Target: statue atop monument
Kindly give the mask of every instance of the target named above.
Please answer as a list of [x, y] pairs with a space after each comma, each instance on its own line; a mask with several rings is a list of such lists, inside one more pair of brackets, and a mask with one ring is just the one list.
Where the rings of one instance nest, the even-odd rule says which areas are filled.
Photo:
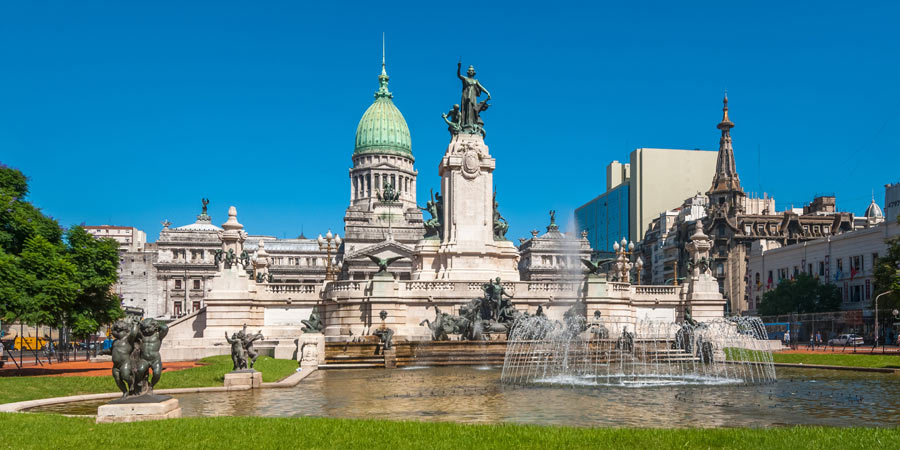
[[[470, 65], [464, 77], [461, 73], [462, 62], [458, 62], [457, 75], [462, 83], [462, 92], [457, 125], [461, 133], [476, 134], [483, 133], [483, 127], [484, 123], [480, 117], [480, 113], [489, 107], [488, 101], [492, 98], [489, 92], [475, 77], [476, 73], [474, 67]], [[477, 99], [483, 92], [487, 98], [480, 103]], [[452, 122], [448, 122], [451, 127], [451, 133], [455, 128]]]

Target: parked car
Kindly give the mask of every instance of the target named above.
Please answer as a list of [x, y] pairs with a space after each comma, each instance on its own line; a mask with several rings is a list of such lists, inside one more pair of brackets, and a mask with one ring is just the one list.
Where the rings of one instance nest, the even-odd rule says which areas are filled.
[[854, 334], [843, 334], [836, 337], [828, 340], [828, 345], [833, 346], [859, 346], [864, 344], [864, 340], [861, 336]]

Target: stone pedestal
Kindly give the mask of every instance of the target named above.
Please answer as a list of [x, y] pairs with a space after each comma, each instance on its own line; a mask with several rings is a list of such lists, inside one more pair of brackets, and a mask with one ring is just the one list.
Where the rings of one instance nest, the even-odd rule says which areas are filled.
[[518, 260], [518, 251], [512, 242], [505, 240], [494, 240], [493, 225], [493, 190], [492, 173], [495, 167], [495, 161], [490, 155], [481, 135], [461, 133], [453, 136], [440, 165], [439, 171], [442, 178], [441, 191], [443, 198], [443, 234], [439, 242], [432, 239], [421, 240], [416, 247], [416, 259], [413, 271], [413, 278], [419, 280], [485, 280], [497, 277], [510, 281], [519, 281]]
[[383, 350], [384, 364], [385, 368], [389, 369], [396, 368], [396, 349], [392, 347], [391, 349]]
[[299, 364], [302, 369], [317, 369], [320, 364], [324, 364], [325, 360], [325, 336], [320, 333], [303, 333], [298, 340], [299, 344], [298, 358]]
[[398, 286], [394, 279], [392, 274], [387, 272], [382, 272], [374, 275], [371, 282], [371, 296], [379, 298], [396, 298], [397, 294]]
[[251, 369], [245, 369], [243, 370], [233, 371], [225, 374], [224, 384], [227, 389], [244, 389], [249, 388], [253, 389], [260, 388], [262, 383], [262, 373]]
[[169, 396], [157, 395], [145, 395], [145, 396], [113, 401], [98, 408], [96, 423], [114, 423], [181, 418], [182, 412], [178, 400]]

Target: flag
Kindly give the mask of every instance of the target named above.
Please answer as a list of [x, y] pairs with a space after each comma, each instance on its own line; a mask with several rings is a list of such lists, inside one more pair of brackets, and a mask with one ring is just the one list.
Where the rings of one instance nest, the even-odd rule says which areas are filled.
[[773, 284], [773, 281], [771, 273], [770, 272], [767, 282], [767, 289], [771, 289]]
[[851, 267], [850, 278], [851, 282], [855, 276], [858, 272], [859, 271], [855, 268]]
[[839, 269], [838, 269], [835, 274], [834, 280], [837, 281], [842, 277], [842, 271]]

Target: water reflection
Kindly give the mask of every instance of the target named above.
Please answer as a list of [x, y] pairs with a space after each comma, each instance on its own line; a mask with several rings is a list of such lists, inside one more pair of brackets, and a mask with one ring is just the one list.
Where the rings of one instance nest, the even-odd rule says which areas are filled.
[[[884, 374], [798, 369], [779, 370], [777, 383], [760, 386], [691, 386], [563, 388], [553, 387], [524, 387], [501, 385], [499, 368], [437, 367], [400, 370], [363, 369], [359, 370], [319, 371], [294, 388], [220, 393], [178, 395], [185, 416], [247, 415], [270, 416], [317, 416], [487, 423], [509, 422], [530, 424], [588, 426], [678, 427], [766, 426], [788, 424], [812, 424], [842, 426], [895, 426], [900, 404], [900, 377]], [[76, 414], [95, 413], [100, 402], [45, 407], [40, 410]]]

